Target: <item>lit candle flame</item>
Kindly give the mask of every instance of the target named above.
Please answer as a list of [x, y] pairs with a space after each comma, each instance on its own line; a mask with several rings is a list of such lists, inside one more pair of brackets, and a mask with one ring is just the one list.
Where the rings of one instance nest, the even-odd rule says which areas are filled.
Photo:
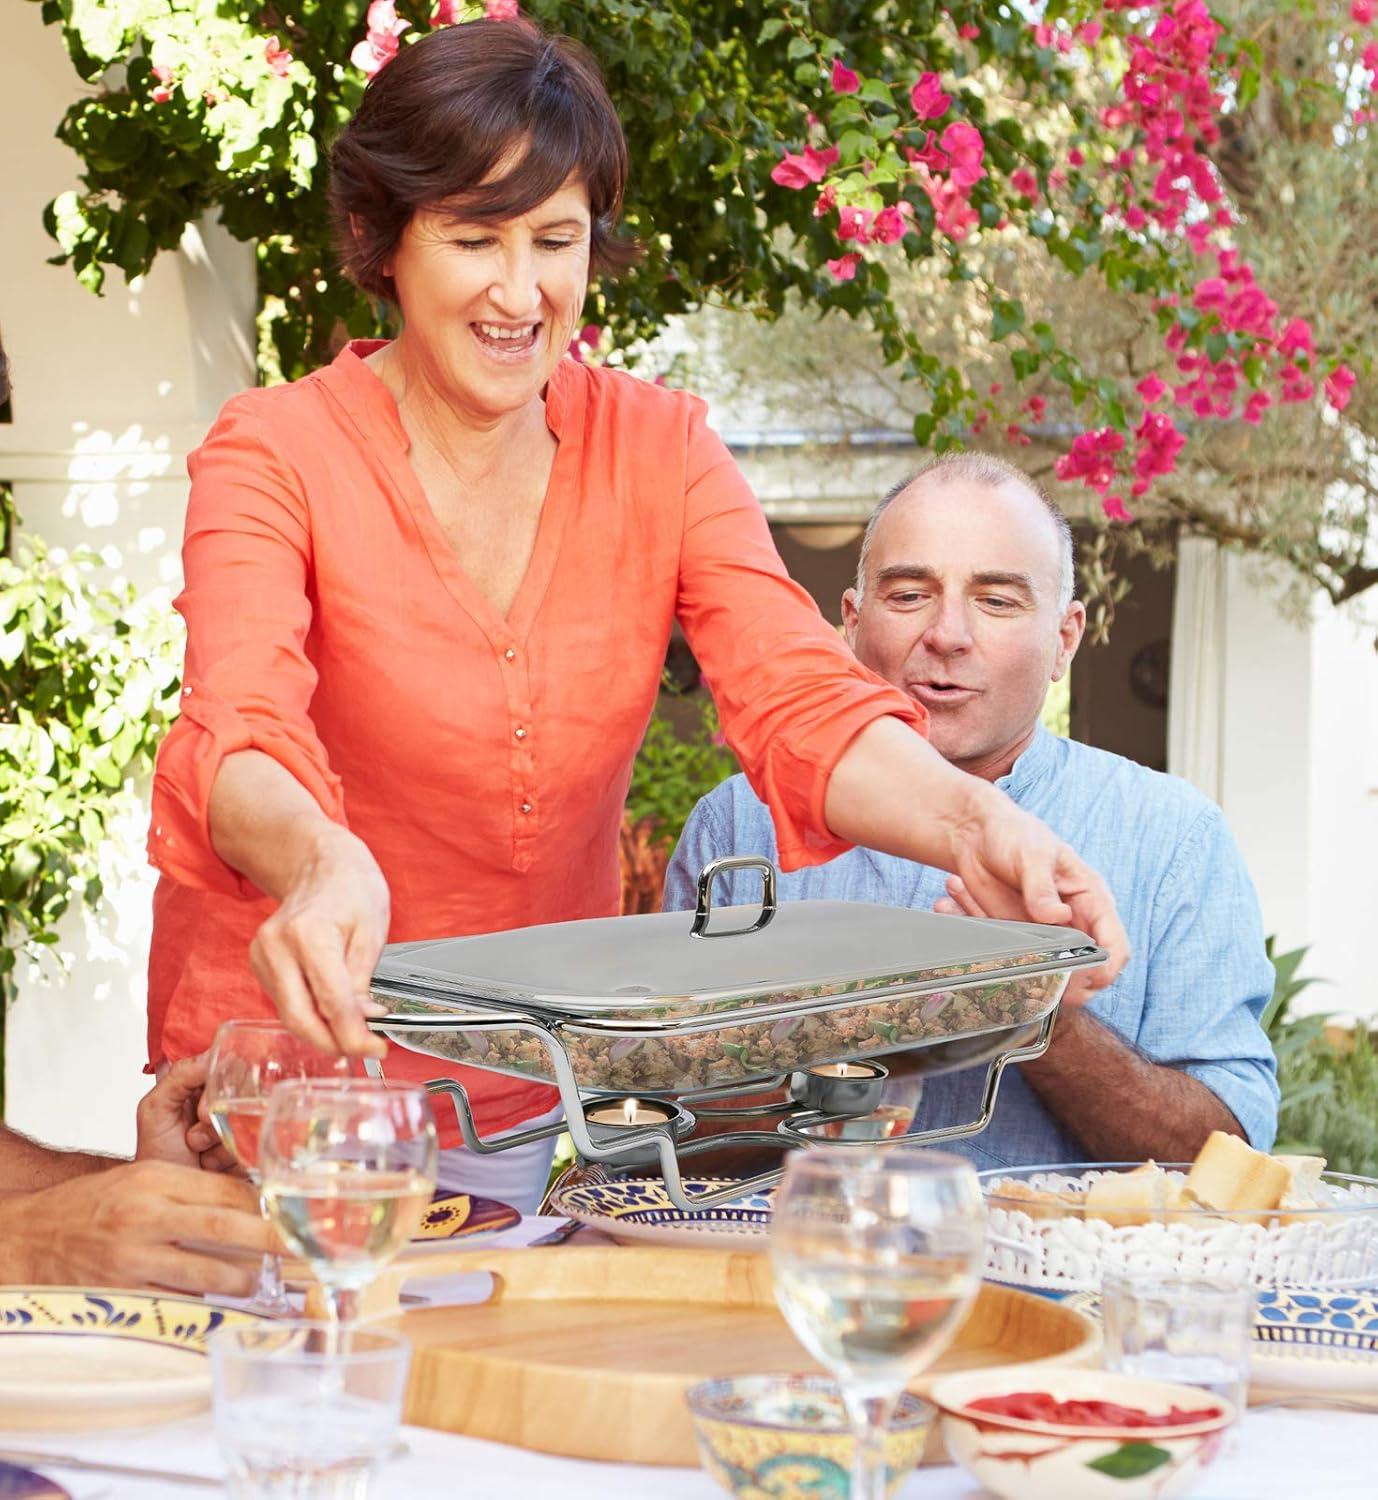
[[623, 1115], [625, 1124], [632, 1126], [637, 1123], [640, 1106], [638, 1099], [629, 1097], [623, 1102]]

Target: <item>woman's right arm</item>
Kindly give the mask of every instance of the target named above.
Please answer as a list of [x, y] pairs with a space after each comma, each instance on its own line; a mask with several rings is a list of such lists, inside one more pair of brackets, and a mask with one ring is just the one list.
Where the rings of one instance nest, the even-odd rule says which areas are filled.
[[231, 402], [189, 465], [193, 480], [183, 552], [185, 586], [176, 603], [188, 626], [182, 709], [160, 751], [154, 784], [150, 858], [162, 872], [183, 885], [248, 898], [266, 895], [279, 903], [251, 944], [253, 969], [289, 1027], [326, 1050], [376, 1054], [384, 1048], [364, 1027], [359, 1005], [389, 926], [387, 884], [367, 847], [347, 827], [342, 791], [308, 712], [318, 677], [304, 647], [311, 623], [312, 538], [308, 504], [297, 475], [281, 452], [272, 415], [259, 392]]
[[211, 789], [208, 825], [215, 854], [279, 903], [276, 911], [261, 925], [249, 949], [255, 977], [275, 1002], [282, 1020], [298, 1035], [323, 1051], [382, 1056], [386, 1044], [367, 1030], [362, 1014], [370, 1008], [369, 980], [388, 933], [390, 906], [387, 885], [368, 847], [348, 829], [326, 817], [312, 796], [278, 761], [252, 748], [225, 757]]

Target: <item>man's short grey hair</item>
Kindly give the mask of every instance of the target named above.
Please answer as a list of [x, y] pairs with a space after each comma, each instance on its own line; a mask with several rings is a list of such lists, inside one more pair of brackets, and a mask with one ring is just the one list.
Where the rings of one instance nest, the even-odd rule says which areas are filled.
[[1037, 499], [1046, 511], [1058, 534], [1060, 559], [1057, 605], [1059, 614], [1067, 609], [1075, 595], [1075, 554], [1073, 533], [1067, 517], [1038, 481], [1002, 458], [981, 452], [968, 451], [941, 455], [892, 487], [880, 501], [868, 519], [862, 538], [855, 588], [858, 603], [864, 597], [867, 567], [874, 535], [880, 520], [893, 501], [919, 481], [950, 480], [998, 488], [1015, 487], [1022, 489]]

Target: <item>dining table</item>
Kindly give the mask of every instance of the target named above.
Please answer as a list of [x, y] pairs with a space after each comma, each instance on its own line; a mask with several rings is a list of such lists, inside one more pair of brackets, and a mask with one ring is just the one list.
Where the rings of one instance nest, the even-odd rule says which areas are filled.
[[[408, 1424], [370, 1491], [369, 1500], [403, 1500], [452, 1495], [468, 1500], [642, 1500], [720, 1500], [727, 1493], [701, 1468], [643, 1466], [568, 1458]], [[1371, 1410], [1322, 1405], [1307, 1398], [1250, 1408], [1229, 1435], [1223, 1452], [1191, 1494], [1201, 1500], [1371, 1500], [1378, 1492], [1378, 1394], [1375, 1390]], [[79, 1500], [180, 1500], [223, 1494], [224, 1468], [210, 1411], [177, 1421], [141, 1428], [98, 1431], [0, 1431], [0, 1459], [40, 1471]], [[915, 1468], [893, 1500], [977, 1500], [987, 1493], [957, 1466], [946, 1462]], [[477, 1301], [474, 1273], [449, 1273], [408, 1281], [408, 1303], [450, 1304]], [[527, 1216], [507, 1231], [485, 1238], [485, 1246], [516, 1249], [564, 1240], [574, 1226], [561, 1219]], [[588, 1228], [576, 1230], [573, 1243], [612, 1245], [604, 1234]]]

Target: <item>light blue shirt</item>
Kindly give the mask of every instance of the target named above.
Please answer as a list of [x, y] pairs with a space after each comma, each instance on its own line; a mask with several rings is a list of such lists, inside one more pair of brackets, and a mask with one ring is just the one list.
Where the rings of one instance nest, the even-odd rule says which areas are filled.
[[[1020, 806], [1044, 821], [1108, 881], [1133, 952], [1119, 978], [1090, 1002], [1089, 1011], [1155, 1062], [1180, 1068], [1210, 1088], [1234, 1114], [1255, 1148], [1268, 1149], [1275, 1137], [1279, 1096], [1274, 1055], [1258, 1020], [1274, 985], [1255, 891], [1220, 809], [1187, 783], [1114, 754], [1039, 730], [1008, 775], [995, 782]], [[698, 871], [711, 860], [733, 853], [778, 857], [770, 814], [740, 774], [697, 803], [666, 872], [665, 909], [693, 909]], [[780, 876], [780, 898], [854, 900], [927, 910], [945, 893], [945, 872], [859, 846], [825, 864]], [[984, 1168], [1084, 1160], [1091, 1155], [1042, 1105], [1017, 1069], [1006, 1069], [991, 1125], [977, 1137], [946, 1144]], [[977, 1117], [985, 1069], [980, 1067], [927, 1080], [914, 1129], [934, 1128]], [[714, 903], [758, 904], [760, 876], [734, 870], [715, 883]]]

